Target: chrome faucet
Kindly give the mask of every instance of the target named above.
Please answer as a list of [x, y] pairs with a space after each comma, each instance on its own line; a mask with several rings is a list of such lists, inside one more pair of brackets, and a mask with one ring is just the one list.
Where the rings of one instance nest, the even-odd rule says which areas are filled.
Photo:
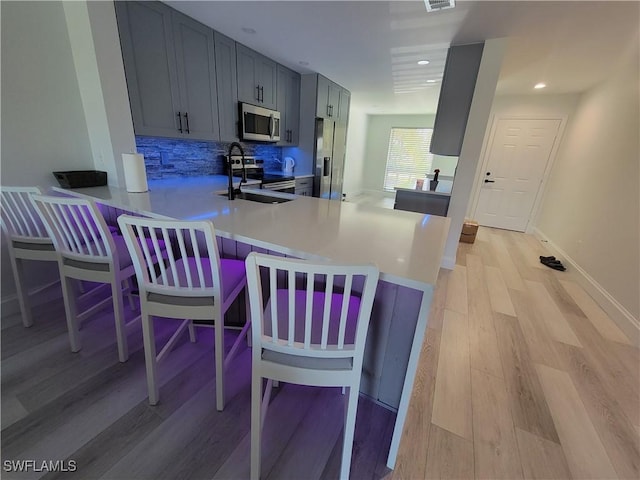
[[[232, 142], [230, 146], [227, 156], [228, 174], [228, 200], [234, 200], [237, 193], [241, 193], [240, 188], [242, 184], [247, 182], [246, 175], [245, 158], [243, 149], [240, 143], [236, 142]], [[231, 157], [234, 148], [237, 148], [240, 152], [241, 156], [242, 170], [242, 178], [239, 187], [236, 191], [233, 187], [233, 165]]]

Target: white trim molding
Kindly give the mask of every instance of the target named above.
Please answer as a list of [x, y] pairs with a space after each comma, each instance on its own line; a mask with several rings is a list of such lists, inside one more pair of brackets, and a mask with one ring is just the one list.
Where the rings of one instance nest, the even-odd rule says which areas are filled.
[[640, 320], [636, 318], [621, 304], [601, 285], [582, 268], [568, 255], [542, 232], [538, 228], [534, 228], [533, 233], [536, 238], [546, 242], [549, 249], [553, 254], [558, 255], [564, 259], [566, 263], [570, 264], [575, 273], [575, 279], [615, 323], [628, 337], [634, 345], [640, 347]]

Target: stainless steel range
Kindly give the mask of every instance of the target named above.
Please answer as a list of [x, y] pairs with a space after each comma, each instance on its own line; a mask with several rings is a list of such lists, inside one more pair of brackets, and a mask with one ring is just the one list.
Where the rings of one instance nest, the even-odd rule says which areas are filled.
[[[265, 173], [264, 168], [264, 161], [250, 156], [245, 156], [245, 162], [246, 178], [251, 179], [261, 180], [260, 188], [275, 191], [279, 191], [285, 193], [295, 193], [295, 177], [274, 173]], [[241, 176], [242, 167], [241, 155], [231, 155], [231, 163], [234, 176]]]

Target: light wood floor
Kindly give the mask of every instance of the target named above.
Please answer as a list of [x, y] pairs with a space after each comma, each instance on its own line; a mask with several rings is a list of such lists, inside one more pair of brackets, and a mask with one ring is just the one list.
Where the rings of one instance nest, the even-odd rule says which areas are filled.
[[[76, 472], [41, 472], [20, 473], [1, 471], [1, 479], [26, 478], [103, 479], [248, 479], [250, 469], [250, 351], [245, 345], [227, 372], [226, 406], [223, 412], [215, 411], [215, 387], [213, 338], [211, 329], [199, 329], [198, 343], [189, 343], [184, 333], [182, 341], [159, 368], [161, 386], [159, 406], [148, 406], [141, 332], [139, 328], [128, 335], [130, 356], [126, 363], [118, 363], [112, 312], [109, 308], [85, 324], [81, 332], [84, 343], [82, 350], [74, 355], [69, 349], [62, 301], [57, 299], [35, 308], [34, 327], [25, 330], [16, 314], [2, 319], [2, 360], [1, 364], [2, 408], [1, 461], [28, 460], [75, 461]], [[338, 477], [341, 452], [344, 396], [338, 388], [324, 389], [284, 384], [274, 390], [263, 432], [262, 479], [332, 479]], [[354, 478], [381, 479], [389, 472], [385, 465], [396, 414], [361, 396], [357, 415], [352, 468]], [[166, 340], [176, 322], [164, 320], [158, 327], [160, 339]], [[226, 334], [226, 349], [230, 348], [238, 331], [231, 331]]]
[[396, 468], [387, 479], [447, 478], [510, 479], [525, 478], [548, 479], [640, 479], [640, 355], [620, 330], [574, 280], [570, 271], [558, 272], [539, 264], [539, 255], [549, 255], [542, 244], [529, 235], [480, 227], [476, 243], [460, 245], [455, 270], [441, 272], [421, 357], [418, 375], [402, 440]]
[[[538, 255], [547, 254], [543, 245], [527, 235], [481, 228], [475, 245], [460, 244], [456, 269], [441, 272], [396, 469], [390, 473], [384, 466], [395, 415], [361, 398], [351, 476], [358, 479], [493, 478], [630, 478], [640, 478], [640, 353], [573, 279], [570, 271], [558, 273], [538, 263]], [[161, 404], [154, 408], [147, 405], [140, 331], [130, 333], [130, 361], [118, 364], [111, 318], [107, 310], [83, 328], [84, 348], [78, 355], [69, 353], [62, 302], [57, 299], [37, 308], [35, 326], [24, 330], [17, 315], [2, 319], [2, 459], [74, 459], [79, 467], [76, 473], [16, 475], [2, 472], [2, 478], [107, 478], [111, 479], [158, 478], [248, 478], [249, 404], [249, 350], [245, 350], [234, 362], [235, 370], [228, 375], [227, 408], [220, 414], [214, 408], [213, 350], [210, 332], [203, 332], [197, 344], [181, 343], [161, 370]], [[339, 465], [342, 397], [338, 391], [284, 386], [275, 394], [266, 425], [263, 478], [336, 478]]]

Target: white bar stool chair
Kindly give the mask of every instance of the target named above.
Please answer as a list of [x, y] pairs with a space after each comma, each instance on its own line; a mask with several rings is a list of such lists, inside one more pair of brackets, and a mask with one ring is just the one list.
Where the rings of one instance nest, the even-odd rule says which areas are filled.
[[41, 194], [41, 190], [37, 187], [13, 187], [1, 186], [1, 200], [2, 227], [8, 241], [8, 250], [16, 286], [16, 290], [22, 318], [23, 326], [28, 327], [34, 325], [31, 310], [27, 285], [24, 277], [23, 260], [50, 261], [57, 261], [58, 257], [55, 247], [31, 200], [31, 196]]
[[[190, 330], [191, 341], [196, 341], [192, 320], [209, 320], [214, 329], [216, 384], [216, 408], [221, 412], [224, 407], [224, 372], [236, 352], [250, 325], [249, 318], [225, 359], [224, 354], [224, 315], [246, 284], [245, 266], [242, 260], [220, 259], [213, 224], [205, 221], [158, 220], [122, 215], [117, 220], [134, 263], [140, 292], [142, 320], [149, 401], [152, 406], [159, 402], [159, 387], [157, 381], [157, 366], [166, 356], [181, 333], [187, 326]], [[157, 355], [153, 322], [153, 316], [168, 318], [184, 319], [174, 334]], [[160, 263], [157, 271], [153, 267], [153, 258], [158, 255], [161, 241], [166, 247], [167, 265]], [[150, 242], [142, 242], [144, 238], [150, 239]]]
[[[379, 272], [375, 265], [354, 266], [325, 263], [320, 264], [299, 260], [270, 256], [253, 252], [246, 258], [247, 278], [252, 320], [252, 389], [251, 412], [251, 479], [258, 479], [260, 474], [261, 434], [273, 383], [279, 381], [312, 386], [336, 386], [348, 388], [340, 478], [349, 479], [358, 398], [365, 343]], [[268, 379], [264, 396], [262, 392], [262, 378]], [[325, 285], [319, 292], [314, 289], [316, 285]], [[362, 294], [355, 288], [362, 283]]]
[[[141, 316], [125, 323], [123, 304], [123, 282], [127, 282], [126, 292], [129, 296], [130, 307], [134, 310], [135, 304], [132, 299], [130, 279], [134, 274], [134, 268], [123, 238], [113, 233], [107, 225], [96, 204], [89, 200], [75, 198], [34, 195], [32, 199], [43, 221], [59, 255], [59, 267], [68, 329], [72, 351], [77, 353], [81, 348], [79, 328], [80, 323], [112, 300], [114, 312], [119, 362], [125, 362], [128, 358], [127, 331]], [[111, 298], [104, 299], [80, 314], [77, 313], [76, 300], [73, 294], [72, 283], [73, 279], [108, 284], [111, 288]]]

